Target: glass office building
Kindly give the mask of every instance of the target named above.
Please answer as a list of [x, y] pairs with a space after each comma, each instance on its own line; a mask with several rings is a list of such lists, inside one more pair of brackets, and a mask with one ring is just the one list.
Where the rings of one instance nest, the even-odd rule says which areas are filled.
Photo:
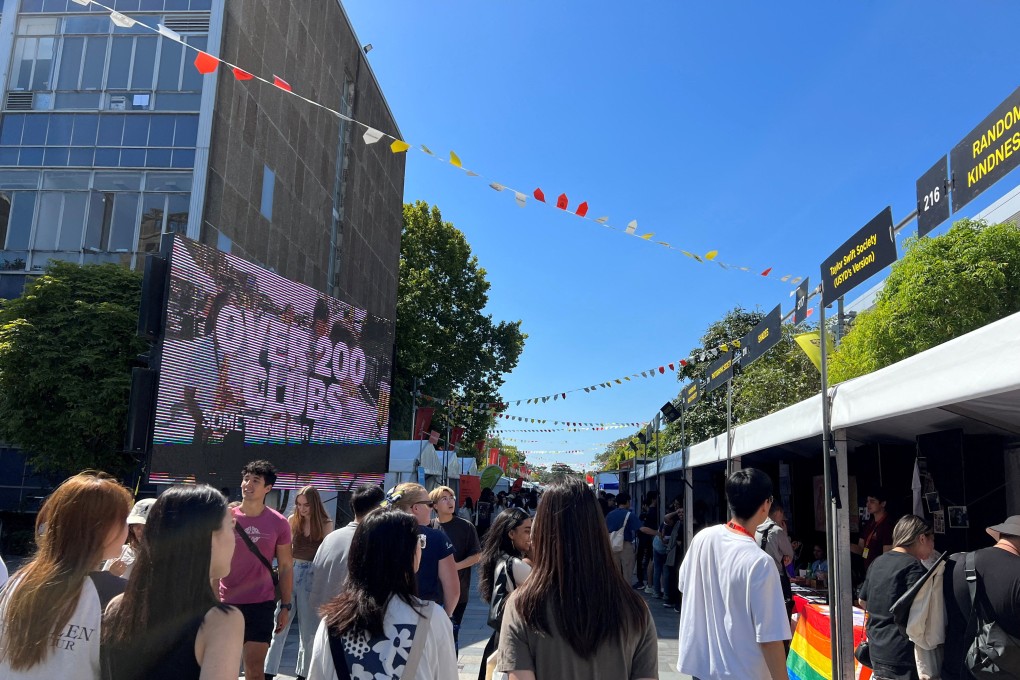
[[180, 35], [190, 47], [208, 49], [211, 11], [223, 0], [108, 0], [104, 3], [139, 22], [127, 28], [112, 22], [108, 11], [69, 0], [5, 0], [0, 21], [0, 71], [5, 77], [0, 133], [0, 297], [19, 296], [27, 274], [40, 272], [52, 258], [80, 263], [112, 262], [139, 268], [146, 253], [158, 250], [161, 234], [176, 231], [197, 235], [197, 220], [192, 220], [198, 146], [208, 147], [208, 138], [200, 140], [200, 118], [211, 116], [212, 96], [203, 97], [204, 78], [193, 68], [194, 52], [152, 30], [160, 25]]

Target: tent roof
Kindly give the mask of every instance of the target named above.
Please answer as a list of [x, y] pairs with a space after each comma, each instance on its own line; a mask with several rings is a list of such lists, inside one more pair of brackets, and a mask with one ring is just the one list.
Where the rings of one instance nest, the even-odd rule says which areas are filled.
[[[1020, 361], [1016, 357], [1020, 336], [1020, 312], [880, 370], [830, 388], [832, 430], [846, 429], [856, 441], [879, 438], [912, 442], [918, 434], [958, 428], [969, 434], [995, 434], [1020, 442]], [[820, 394], [751, 422], [735, 427], [733, 434], [733, 458], [779, 446], [811, 452], [822, 432]], [[688, 448], [688, 465], [695, 467], [726, 460], [726, 435], [722, 434]], [[683, 469], [683, 451], [662, 458], [660, 472]], [[638, 480], [655, 474], [654, 462], [638, 470]]]
[[425, 440], [392, 440], [390, 444], [390, 472], [412, 472], [414, 468], [414, 461], [418, 460], [421, 467], [425, 468], [426, 474], [439, 475], [443, 473], [443, 466], [433, 446]]

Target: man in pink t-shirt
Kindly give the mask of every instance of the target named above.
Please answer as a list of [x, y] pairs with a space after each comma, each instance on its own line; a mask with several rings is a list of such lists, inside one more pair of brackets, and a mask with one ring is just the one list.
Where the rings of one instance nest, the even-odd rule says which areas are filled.
[[[276, 480], [276, 469], [267, 461], [252, 461], [242, 469], [242, 504], [232, 509], [235, 525], [235, 548], [229, 575], [220, 580], [219, 593], [221, 601], [237, 607], [243, 614], [245, 622], [243, 657], [246, 678], [262, 678], [265, 659], [274, 630], [278, 633], [286, 624], [292, 607], [293, 567], [290, 525], [285, 517], [265, 504], [265, 499]], [[278, 613], [275, 598], [275, 589], [270, 570], [252, 551], [237, 529], [243, 530], [267, 563], [271, 564], [274, 556], [278, 562], [281, 596]]]

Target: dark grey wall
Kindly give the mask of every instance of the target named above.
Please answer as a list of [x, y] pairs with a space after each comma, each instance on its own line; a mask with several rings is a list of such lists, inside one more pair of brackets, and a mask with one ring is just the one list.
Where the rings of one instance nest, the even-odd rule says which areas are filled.
[[[327, 278], [339, 121], [334, 115], [257, 81], [237, 82], [225, 68], [219, 76], [202, 241], [216, 246], [219, 231], [232, 241], [231, 253], [275, 269], [281, 275], [329, 293]], [[288, 81], [295, 92], [339, 111], [344, 78], [355, 81], [354, 117], [386, 133], [397, 134], [397, 127], [345, 15], [335, 0], [301, 0], [293, 3], [276, 0], [249, 0], [226, 3], [222, 58], [269, 79], [275, 74]], [[394, 320], [399, 257], [405, 154], [392, 154], [385, 140], [367, 147], [362, 140], [363, 128], [352, 126], [344, 206], [342, 258], [338, 270], [339, 296], [380, 316]], [[276, 174], [272, 222], [260, 214], [263, 169], [267, 164]]]

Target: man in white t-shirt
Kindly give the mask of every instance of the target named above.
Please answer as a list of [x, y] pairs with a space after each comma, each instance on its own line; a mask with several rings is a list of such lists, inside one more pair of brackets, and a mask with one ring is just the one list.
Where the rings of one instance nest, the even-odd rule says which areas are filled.
[[737, 678], [741, 680], [787, 680], [784, 642], [792, 638], [777, 569], [772, 558], [760, 548], [755, 540], [755, 530], [766, 518], [772, 502], [772, 483], [768, 476], [756, 469], [748, 468], [733, 473], [726, 482], [726, 495], [732, 517], [728, 524], [706, 528], [695, 536], [680, 568], [679, 588], [683, 595], [680, 622], [678, 671], [702, 680]]

